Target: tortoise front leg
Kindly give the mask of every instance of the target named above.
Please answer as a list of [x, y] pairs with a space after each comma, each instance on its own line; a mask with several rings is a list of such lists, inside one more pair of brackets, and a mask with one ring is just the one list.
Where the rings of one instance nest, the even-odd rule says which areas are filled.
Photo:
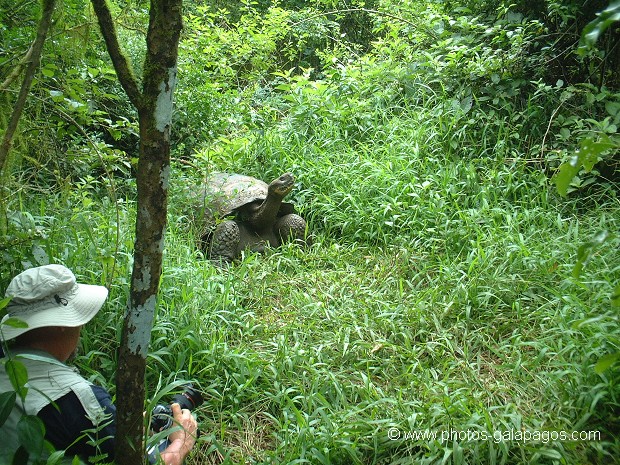
[[227, 220], [219, 224], [214, 231], [212, 239], [209, 258], [216, 261], [221, 260], [231, 262], [236, 258], [239, 247], [240, 237], [240, 230], [238, 225], [235, 221]]
[[303, 244], [307, 244], [306, 231], [306, 221], [300, 216], [296, 214], [287, 214], [278, 219], [274, 227], [274, 231], [282, 243], [289, 241], [296, 243]]

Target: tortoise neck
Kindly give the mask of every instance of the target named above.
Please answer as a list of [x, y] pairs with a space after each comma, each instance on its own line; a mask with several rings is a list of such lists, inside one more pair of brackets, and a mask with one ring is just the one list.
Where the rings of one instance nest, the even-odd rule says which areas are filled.
[[259, 227], [267, 225], [272, 225], [274, 223], [281, 205], [283, 197], [272, 193], [270, 193], [260, 205], [253, 212], [248, 215], [247, 222], [254, 227]]

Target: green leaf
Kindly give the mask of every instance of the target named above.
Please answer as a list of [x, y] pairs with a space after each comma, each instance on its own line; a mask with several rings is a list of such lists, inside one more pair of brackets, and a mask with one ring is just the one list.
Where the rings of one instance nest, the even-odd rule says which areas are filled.
[[576, 154], [570, 158], [568, 162], [563, 163], [554, 177], [554, 181], [557, 189], [561, 196], [565, 196], [572, 181], [582, 168], [587, 172], [590, 172], [599, 160], [601, 155], [606, 151], [617, 146], [606, 136], [599, 140], [595, 140], [588, 138], [581, 140], [580, 147]]
[[599, 159], [602, 153], [614, 147], [614, 144], [606, 137], [598, 141], [595, 141], [589, 138], [583, 139], [580, 144], [581, 146], [577, 154], [578, 159], [586, 171], [590, 172]]
[[614, 364], [618, 360], [620, 359], [620, 352], [616, 352], [618, 353], [607, 354], [601, 357], [598, 361], [595, 366], [595, 371], [597, 374], [601, 374]]
[[616, 306], [620, 306], [620, 284], [617, 284], [613, 292], [611, 297], [612, 305]]
[[473, 101], [471, 96], [467, 96], [460, 100], [459, 104], [462, 111], [466, 114], [471, 110]]
[[45, 429], [44, 425], [41, 419], [34, 415], [24, 415], [19, 421], [17, 427], [17, 434], [19, 442], [30, 455], [39, 458], [43, 450]]
[[34, 258], [38, 265], [45, 265], [49, 264], [49, 257], [46, 251], [40, 246], [35, 244], [32, 248], [32, 253]]
[[0, 310], [2, 310], [8, 305], [11, 300], [11, 297], [6, 297], [8, 298], [0, 299]]
[[50, 90], [50, 95], [54, 101], [59, 102], [64, 100], [64, 95], [62, 91]]
[[5, 364], [5, 370], [14, 389], [18, 393], [23, 400], [27, 392], [27, 388], [25, 386], [28, 380], [27, 370], [24, 364], [14, 359], [8, 359]]
[[608, 239], [613, 238], [613, 235], [608, 232], [607, 230], [603, 230], [598, 233], [589, 241], [581, 246], [578, 250], [578, 260], [583, 261], [589, 259], [593, 253], [593, 249], [600, 246], [605, 243]]
[[597, 18], [587, 24], [582, 33], [579, 47], [577, 53], [582, 56], [586, 54], [588, 50], [592, 48], [602, 34], [614, 23], [620, 20], [620, 1], [613, 1], [605, 10], [598, 14]]
[[15, 404], [16, 396], [16, 392], [12, 391], [5, 392], [0, 395], [0, 426], [5, 423]]
[[577, 262], [574, 267], [572, 273], [573, 277], [578, 278], [583, 268], [598, 249], [607, 241], [615, 238], [615, 235], [603, 230], [595, 235], [591, 240], [580, 246], [577, 252]]
[[16, 451], [14, 455], [12, 460], [11, 465], [22, 465], [28, 463], [29, 455], [28, 453], [23, 446], [20, 446]]
[[117, 141], [121, 139], [122, 135], [122, 132], [119, 130], [112, 128], [108, 128], [108, 131], [113, 138], [113, 139]]
[[579, 329], [584, 326], [604, 320], [606, 318], [605, 315], [598, 315], [594, 317], [577, 320], [572, 323], [571, 328], [575, 329]]
[[544, 447], [537, 450], [537, 453], [544, 457], [556, 460], [561, 460], [562, 458], [562, 454], [558, 451], [554, 449]]
[[22, 320], [18, 319], [19, 318], [10, 317], [1, 324], [9, 326], [16, 328], [27, 328], [28, 324]]
[[605, 104], [605, 108], [609, 115], [613, 117], [615, 117], [620, 111], [620, 102], [608, 101]]
[[559, 168], [559, 170], [554, 177], [553, 180], [560, 195], [565, 196], [567, 195], [568, 188], [570, 185], [573, 179], [579, 172], [579, 168], [576, 163], [578, 162], [577, 157], [573, 157], [571, 161], [563, 163]]
[[47, 460], [46, 465], [53, 465], [62, 464], [65, 456], [65, 452], [66, 451], [62, 450], [60, 451], [56, 451], [51, 454], [50, 455]]

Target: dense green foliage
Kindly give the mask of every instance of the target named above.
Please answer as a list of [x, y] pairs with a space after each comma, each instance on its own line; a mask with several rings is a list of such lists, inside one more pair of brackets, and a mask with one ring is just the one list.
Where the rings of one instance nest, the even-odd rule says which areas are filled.
[[[620, 204], [617, 177], [620, 113], [617, 23], [611, 23], [581, 59], [576, 53], [581, 30], [608, 4], [601, 2], [585, 12], [578, 2], [544, 1], [536, 11], [526, 2], [433, 2], [376, 0], [371, 2], [299, 1], [187, 3], [186, 28], [181, 45], [174, 139], [175, 160], [164, 271], [147, 375], [150, 404], [163, 397], [174, 380], [194, 379], [208, 399], [199, 411], [203, 436], [190, 464], [232, 463], [612, 463], [620, 448], [618, 366], [613, 357], [620, 349], [618, 310]], [[135, 205], [132, 171], [137, 153], [136, 121], [110, 67], [86, 2], [65, 0], [55, 26], [2, 186], [1, 204], [7, 218], [0, 247], [0, 289], [24, 266], [62, 261], [86, 281], [110, 285], [111, 294], [104, 310], [84, 333], [78, 365], [91, 379], [114, 390], [115, 355], [131, 267]], [[269, 180], [288, 169], [299, 179], [293, 196], [310, 225], [315, 244], [305, 251], [290, 246], [261, 256], [250, 255], [227, 269], [215, 268], [197, 252], [187, 193], [209, 169], [239, 171]], [[3, 78], [28, 45], [36, 3], [25, 3], [23, 8], [5, 8], [2, 23]], [[141, 62], [145, 19], [142, 2], [118, 3], [119, 32], [134, 63]], [[597, 440], [481, 440], [479, 435], [512, 432], [600, 431]], [[1, 95], [2, 122], [11, 106], [11, 92]], [[470, 437], [441, 440], [445, 432], [470, 432]], [[437, 439], [404, 436], [436, 431]]]

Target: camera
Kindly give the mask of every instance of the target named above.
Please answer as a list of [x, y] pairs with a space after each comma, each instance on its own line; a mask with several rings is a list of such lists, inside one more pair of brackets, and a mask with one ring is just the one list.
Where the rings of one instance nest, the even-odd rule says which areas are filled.
[[[171, 405], [161, 405], [161, 404], [154, 407], [152, 411], [151, 424], [151, 430], [156, 433], [163, 431], [173, 426], [173, 419]], [[193, 385], [190, 384], [185, 386], [184, 391], [172, 397], [171, 403], [178, 403], [182, 409], [187, 409], [191, 411], [199, 406], [203, 403], [203, 398], [200, 392], [193, 388]]]

